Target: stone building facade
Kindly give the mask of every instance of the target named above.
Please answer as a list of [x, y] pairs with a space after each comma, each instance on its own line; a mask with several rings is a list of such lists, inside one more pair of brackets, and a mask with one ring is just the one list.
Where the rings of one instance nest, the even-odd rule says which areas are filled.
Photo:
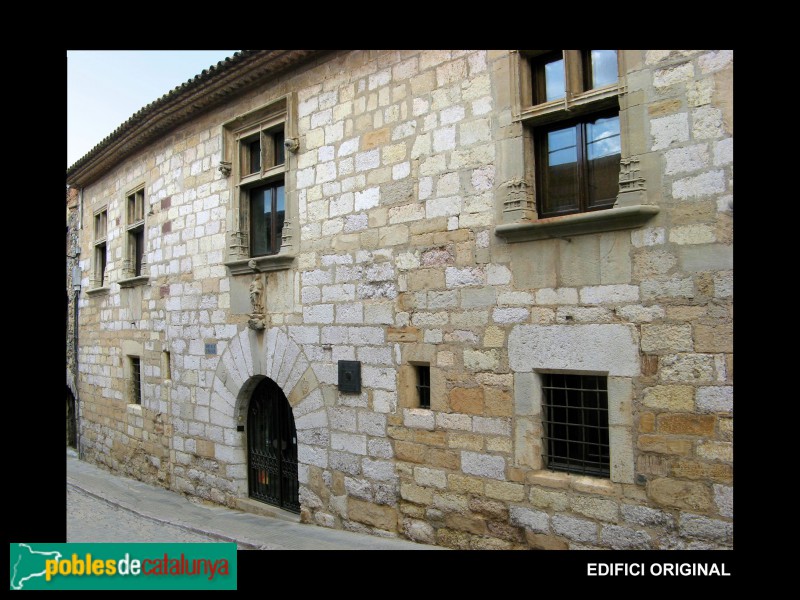
[[[81, 280], [76, 392], [82, 457], [115, 471], [216, 503], [248, 509], [253, 493], [275, 484], [281, 489], [275, 502], [315, 525], [411, 539], [453, 548], [632, 549], [731, 548], [733, 541], [732, 476], [733, 317], [732, 222], [732, 51], [412, 51], [245, 51], [210, 69], [137, 113], [66, 172], [78, 206]], [[272, 472], [259, 459], [258, 437], [279, 421], [286, 424], [263, 445], [295, 453]]]

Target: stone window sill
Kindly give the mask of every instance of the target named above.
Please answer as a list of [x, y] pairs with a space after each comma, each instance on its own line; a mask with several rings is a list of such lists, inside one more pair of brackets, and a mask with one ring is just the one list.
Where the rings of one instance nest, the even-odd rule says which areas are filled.
[[543, 219], [536, 221], [522, 221], [514, 223], [502, 224], [496, 227], [495, 234], [509, 242], [518, 242], [557, 238], [634, 228], [641, 226], [658, 213], [659, 207], [652, 205], [637, 205], [612, 208], [603, 210]]
[[120, 288], [128, 288], [146, 284], [150, 278], [147, 275], [130, 278], [124, 279], [118, 281]]
[[[295, 258], [293, 254], [275, 254], [265, 256], [228, 261], [224, 263], [232, 275], [247, 274], [251, 274], [255, 271], [265, 272], [272, 271], [285, 270], [290, 268]], [[251, 261], [255, 267], [251, 266]]]
[[100, 295], [105, 294], [109, 292], [110, 288], [108, 285], [103, 287], [99, 287], [86, 290], [86, 294], [90, 296], [96, 295]]
[[143, 415], [142, 414], [142, 405], [137, 404], [133, 403], [129, 403], [128, 405], [127, 403], [127, 411], [129, 414], [133, 414], [139, 416]]

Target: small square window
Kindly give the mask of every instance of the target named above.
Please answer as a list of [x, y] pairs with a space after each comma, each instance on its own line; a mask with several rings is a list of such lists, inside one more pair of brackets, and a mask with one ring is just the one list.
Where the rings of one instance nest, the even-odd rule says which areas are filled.
[[430, 365], [415, 365], [416, 377], [417, 379], [416, 386], [419, 403], [419, 408], [430, 408]]
[[610, 466], [607, 380], [606, 376], [562, 374], [542, 374], [543, 386], [542, 402], [544, 434], [543, 445], [545, 464], [551, 470], [610, 478]]

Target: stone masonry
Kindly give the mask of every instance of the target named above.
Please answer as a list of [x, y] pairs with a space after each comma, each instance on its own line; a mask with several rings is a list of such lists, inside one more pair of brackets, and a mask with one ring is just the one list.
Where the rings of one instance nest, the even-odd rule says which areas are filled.
[[[733, 543], [733, 285], [732, 241], [733, 124], [731, 51], [625, 51], [624, 144], [641, 163], [647, 201], [659, 211], [642, 226], [517, 242], [495, 234], [504, 217], [501, 197], [523, 130], [514, 117], [510, 51], [331, 51], [298, 65], [157, 137], [82, 185], [79, 267], [83, 270], [78, 361], [82, 456], [126, 475], [228, 506], [247, 496], [247, 441], [242, 426], [253, 385], [266, 376], [278, 383], [290, 402], [298, 433], [301, 519], [318, 525], [466, 549], [658, 549], [731, 548]], [[235, 183], [218, 168], [223, 155], [223, 124], [288, 93], [300, 149], [287, 160], [287, 204], [295, 229], [292, 265], [264, 273], [267, 325], [261, 332], [248, 327], [251, 274], [232, 274], [226, 263]], [[596, 372], [608, 375], [612, 473], [608, 479], [549, 471], [542, 463], [541, 371]], [[144, 184], [146, 278], [124, 285], [126, 193]], [[107, 206], [107, 285], [93, 288], [93, 214]], [[362, 393], [345, 395], [337, 390], [337, 361], [361, 361]], [[431, 408], [417, 407], [412, 364], [431, 365]], [[141, 356], [142, 405], [132, 403], [126, 356]]]

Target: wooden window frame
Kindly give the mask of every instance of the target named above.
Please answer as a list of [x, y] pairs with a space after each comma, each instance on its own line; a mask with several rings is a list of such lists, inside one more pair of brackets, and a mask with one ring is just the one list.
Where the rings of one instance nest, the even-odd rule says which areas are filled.
[[[503, 178], [495, 193], [498, 206], [498, 222], [494, 234], [508, 242], [523, 242], [636, 228], [643, 225], [660, 212], [658, 206], [647, 203], [646, 184], [638, 155], [632, 155], [629, 139], [626, 56], [629, 51], [617, 50], [617, 82], [596, 88], [586, 89], [586, 71], [581, 65], [587, 52], [579, 50], [560, 50], [564, 58], [565, 88], [564, 97], [544, 102], [537, 102], [536, 67], [555, 55], [553, 50], [525, 51], [510, 51], [508, 69], [511, 87], [511, 115], [513, 135], [500, 143], [513, 145], [514, 153], [504, 148], [502, 155], [507, 156], [500, 168]], [[569, 213], [552, 216], [543, 213], [539, 193], [536, 189], [540, 170], [535, 141], [550, 125], [606, 111], [617, 111], [620, 119], [620, 166], [618, 178], [619, 187], [615, 202], [603, 209]]]
[[[92, 219], [93, 243], [93, 254], [92, 285], [92, 289], [106, 289], [107, 273], [107, 248], [108, 216], [108, 205], [94, 211]], [[101, 227], [98, 226], [102, 223]]]
[[125, 224], [124, 258], [123, 265], [123, 277], [118, 283], [123, 288], [143, 284], [148, 281], [146, 256], [147, 252], [146, 206], [145, 185], [142, 183], [126, 192], [124, 196], [123, 205]]
[[[297, 144], [293, 134], [296, 127], [294, 120], [296, 97], [292, 94], [287, 94], [223, 124], [223, 143], [220, 170], [233, 180], [228, 226], [229, 230], [227, 256], [225, 264], [233, 275], [253, 272], [253, 260], [258, 271], [269, 271], [289, 268], [295, 258], [292, 243], [297, 213], [293, 182], [289, 174], [295, 168], [296, 160], [292, 153], [285, 150], [284, 141], [293, 138], [295, 149]], [[275, 231], [268, 254], [256, 254], [251, 238], [251, 189], [283, 183], [284, 189], [284, 221], [281, 231]], [[259, 144], [261, 160], [255, 161], [252, 154], [255, 142]]]

